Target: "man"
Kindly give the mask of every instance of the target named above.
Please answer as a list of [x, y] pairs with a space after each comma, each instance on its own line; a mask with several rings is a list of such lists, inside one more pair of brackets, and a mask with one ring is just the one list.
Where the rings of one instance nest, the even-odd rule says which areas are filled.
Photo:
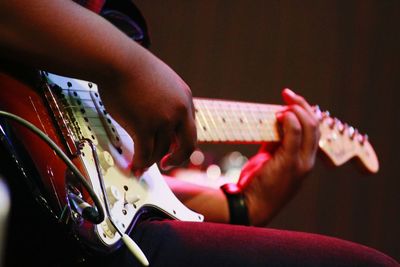
[[[101, 95], [110, 113], [133, 137], [135, 144], [135, 154], [132, 160], [132, 169], [138, 176], [155, 162], [161, 161], [161, 167], [180, 165], [195, 148], [196, 133], [190, 89], [182, 79], [164, 63], [140, 45], [129, 38], [110, 23], [97, 14], [86, 9], [71, 1], [55, 0], [49, 1], [37, 0], [33, 1], [4, 1], [0, 3], [0, 59], [16, 62], [20, 64], [95, 82], [99, 85]], [[327, 265], [396, 264], [390, 258], [373, 250], [350, 243], [325, 237], [259, 228], [206, 223], [198, 224], [170, 221], [143, 222], [134, 233], [135, 238], [153, 266], [264, 266], [269, 263], [279, 265], [295, 264], [306, 265], [322, 264]], [[287, 89], [283, 93], [283, 98], [288, 107], [287, 111], [276, 115], [282, 126], [284, 135], [280, 146], [274, 151], [261, 151], [249, 161], [242, 172], [240, 185], [237, 189], [244, 197], [248, 212], [248, 223], [255, 226], [265, 226], [269, 221], [297, 191], [303, 179], [313, 166], [319, 138], [318, 119], [309, 104], [300, 96]], [[232, 220], [224, 191], [185, 184], [172, 179], [169, 184], [177, 196], [190, 208], [205, 215], [206, 221], [228, 223]], [[85, 264], [123, 266], [138, 263], [124, 248], [110, 256], [91, 259]]]

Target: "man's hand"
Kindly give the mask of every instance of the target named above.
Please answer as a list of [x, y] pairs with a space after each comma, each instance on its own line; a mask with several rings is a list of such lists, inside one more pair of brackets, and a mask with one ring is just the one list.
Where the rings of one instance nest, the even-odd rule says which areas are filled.
[[283, 130], [283, 137], [279, 146], [273, 148], [265, 146], [253, 157], [249, 161], [243, 168], [238, 184], [245, 194], [251, 224], [261, 226], [266, 224], [291, 198], [297, 191], [303, 179], [313, 168], [320, 135], [319, 130], [319, 122], [317, 117], [312, 108], [303, 97], [297, 95], [287, 88], [282, 93], [283, 98], [288, 107], [286, 111], [277, 114], [277, 118], [281, 125]]
[[197, 137], [194, 119], [194, 111], [191, 92], [189, 88], [183, 80], [163, 62], [147, 51], [141, 51], [140, 57], [135, 60], [141, 62], [139, 69], [129, 68], [123, 69], [118, 77], [110, 84], [105, 84], [102, 93], [107, 106], [116, 118], [132, 136], [135, 144], [135, 151], [132, 169], [138, 176], [152, 164], [161, 160], [161, 166], [178, 165], [190, 156], [195, 147]]

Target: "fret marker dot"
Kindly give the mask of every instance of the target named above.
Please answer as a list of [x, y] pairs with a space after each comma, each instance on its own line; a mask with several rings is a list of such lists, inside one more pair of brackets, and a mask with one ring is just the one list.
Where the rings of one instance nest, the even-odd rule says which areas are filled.
[[207, 131], [207, 129], [204, 125], [203, 127], [203, 130], [206, 131]]

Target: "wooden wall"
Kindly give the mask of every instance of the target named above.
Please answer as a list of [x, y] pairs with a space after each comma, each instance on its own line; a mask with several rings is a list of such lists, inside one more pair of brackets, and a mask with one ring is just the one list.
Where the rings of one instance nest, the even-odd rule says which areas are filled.
[[[288, 87], [305, 96], [310, 102], [330, 111], [334, 115], [367, 133], [380, 158], [381, 170], [377, 175], [365, 175], [351, 164], [333, 169], [318, 161], [315, 168], [299, 194], [270, 225], [271, 227], [327, 234], [361, 243], [378, 249], [400, 260], [400, 209], [400, 177], [398, 170], [400, 147], [398, 143], [400, 116], [396, 95], [400, 83], [399, 64], [400, 57], [399, 22], [400, 0], [316, 1], [213, 0], [172, 0], [164, 1], [135, 0], [147, 19], [152, 37], [152, 51], [171, 66], [190, 85], [195, 96], [275, 103], [281, 103], [280, 92], [282, 88]], [[222, 154], [234, 148], [221, 145], [203, 147]], [[249, 154], [255, 151], [256, 147], [239, 147], [244, 153]]]

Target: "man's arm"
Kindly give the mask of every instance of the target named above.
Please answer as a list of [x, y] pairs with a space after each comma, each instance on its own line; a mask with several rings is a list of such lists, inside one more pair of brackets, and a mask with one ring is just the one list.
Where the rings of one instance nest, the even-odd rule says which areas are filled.
[[140, 172], [169, 152], [172, 143], [176, 148], [168, 158], [167, 164], [177, 164], [184, 160], [194, 148], [196, 136], [191, 95], [190, 89], [175, 72], [148, 51], [130, 39], [103, 18], [71, 1], [54, 0], [16, 1], [0, 1], [0, 58], [14, 61], [45, 70], [96, 82], [110, 112], [131, 134], [135, 142], [134, 170]]

